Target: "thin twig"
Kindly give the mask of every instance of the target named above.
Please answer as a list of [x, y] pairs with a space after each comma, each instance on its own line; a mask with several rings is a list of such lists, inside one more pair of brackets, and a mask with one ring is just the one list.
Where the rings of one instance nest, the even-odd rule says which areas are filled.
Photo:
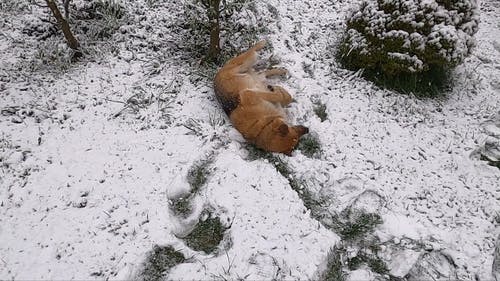
[[125, 104], [126, 106], [127, 103], [123, 101], [114, 100], [106, 98], [103, 99], [106, 101], [118, 103]]
[[30, 0], [30, 3], [36, 6], [43, 8], [48, 8], [48, 6], [46, 5], [40, 4], [35, 0]]
[[70, 15], [70, 11], [69, 7], [70, 3], [70, 0], [64, 0], [63, 4], [65, 12], [65, 16], [66, 20], [69, 20]]

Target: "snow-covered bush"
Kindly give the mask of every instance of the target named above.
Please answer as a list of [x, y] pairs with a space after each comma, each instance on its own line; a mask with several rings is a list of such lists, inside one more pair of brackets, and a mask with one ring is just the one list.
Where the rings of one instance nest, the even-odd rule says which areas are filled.
[[393, 76], [401, 74], [416, 74], [441, 69], [448, 70], [460, 63], [470, 53], [474, 43], [473, 35], [477, 32], [479, 20], [477, 0], [364, 0], [347, 16], [347, 29], [339, 48], [339, 54], [344, 64], [349, 67], [380, 71], [386, 75]]

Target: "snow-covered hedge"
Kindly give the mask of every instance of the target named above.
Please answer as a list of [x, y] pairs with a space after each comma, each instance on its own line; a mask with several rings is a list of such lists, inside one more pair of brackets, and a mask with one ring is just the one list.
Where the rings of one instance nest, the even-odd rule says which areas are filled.
[[402, 73], [420, 73], [428, 71], [434, 68], [449, 69], [460, 63], [470, 52], [474, 44], [473, 35], [477, 32], [479, 20], [477, 0], [364, 0], [353, 9], [347, 18], [347, 29], [339, 49], [343, 61], [348, 67], [380, 70], [387, 75], [396, 75]]

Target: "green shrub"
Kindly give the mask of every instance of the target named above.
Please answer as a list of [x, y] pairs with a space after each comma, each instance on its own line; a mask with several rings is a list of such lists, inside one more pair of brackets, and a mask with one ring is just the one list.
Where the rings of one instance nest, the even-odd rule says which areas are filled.
[[465, 57], [469, 55], [474, 44], [473, 35], [477, 32], [479, 23], [478, 6], [475, 0], [440, 0], [418, 1], [390, 0], [364, 0], [358, 7], [353, 10], [347, 18], [347, 28], [339, 47], [338, 54], [342, 63], [347, 67], [353, 69], [365, 69], [366, 77], [373, 78], [381, 84], [401, 90], [417, 91], [421, 89], [427, 91], [447, 85], [447, 72], [463, 61]]

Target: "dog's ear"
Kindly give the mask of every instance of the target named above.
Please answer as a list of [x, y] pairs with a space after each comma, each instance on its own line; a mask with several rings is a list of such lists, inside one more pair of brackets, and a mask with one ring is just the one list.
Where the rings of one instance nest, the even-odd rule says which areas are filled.
[[278, 131], [280, 135], [280, 136], [284, 137], [285, 136], [289, 133], [289, 127], [284, 123], [279, 126]]
[[309, 131], [309, 129], [307, 127], [299, 125], [300, 126], [295, 126], [294, 128], [297, 132], [299, 135], [300, 136], [301, 136], [308, 133]]

